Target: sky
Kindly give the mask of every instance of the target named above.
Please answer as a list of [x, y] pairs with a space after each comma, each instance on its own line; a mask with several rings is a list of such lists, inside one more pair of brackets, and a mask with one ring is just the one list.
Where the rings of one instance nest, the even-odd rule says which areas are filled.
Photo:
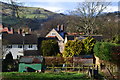
[[[53, 12], [62, 13], [68, 13], [68, 11], [70, 11], [75, 10], [75, 9], [77, 6], [78, 2], [83, 2], [84, 0], [16, 0], [14, 1], [21, 2], [22, 2], [24, 6], [34, 7], [38, 7], [43, 8], [49, 10]], [[111, 12], [118, 11], [118, 1], [120, 4], [119, 0], [113, 0], [115, 1], [111, 0], [94, 0], [96, 1], [92, 0], [85, 0], [87, 1], [95, 1], [93, 2], [98, 1], [111, 2], [111, 5], [109, 6], [108, 7], [104, 12]], [[10, 0], [0, 0], [0, 1], [4, 2], [8, 2]]]

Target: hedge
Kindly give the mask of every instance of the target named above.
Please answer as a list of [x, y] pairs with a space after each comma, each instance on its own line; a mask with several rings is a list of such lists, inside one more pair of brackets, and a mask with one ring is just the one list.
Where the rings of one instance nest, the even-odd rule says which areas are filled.
[[[119, 54], [113, 54], [117, 51], [112, 49], [115, 47], [120, 45], [118, 45], [118, 44], [106, 42], [96, 42], [96, 43], [93, 50], [96, 57], [97, 56], [98, 57], [102, 60], [113, 62], [117, 62], [115, 58], [113, 57], [117, 56], [116, 59], [119, 55], [120, 56]], [[117, 58], [117, 60], [118, 60], [118, 59]]]

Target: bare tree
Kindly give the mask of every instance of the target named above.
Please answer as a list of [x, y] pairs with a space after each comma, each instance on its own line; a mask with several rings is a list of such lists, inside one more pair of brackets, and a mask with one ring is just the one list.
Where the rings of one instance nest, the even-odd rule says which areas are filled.
[[95, 22], [96, 22], [96, 20], [97, 16], [98, 16], [106, 9], [109, 4], [110, 6], [110, 3], [108, 2], [82, 2], [84, 3], [79, 3], [75, 11], [69, 12], [73, 15], [75, 15], [80, 17], [79, 20], [81, 22], [84, 24], [82, 28], [83, 28], [86, 34], [93, 34], [96, 29], [97, 26]]

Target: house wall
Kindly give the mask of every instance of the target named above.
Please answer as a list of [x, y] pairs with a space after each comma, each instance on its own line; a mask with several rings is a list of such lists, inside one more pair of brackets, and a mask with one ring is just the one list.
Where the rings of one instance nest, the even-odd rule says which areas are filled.
[[0, 33], [0, 40], [2, 40], [2, 33]]
[[58, 44], [60, 52], [63, 53], [65, 47], [65, 43], [62, 41], [58, 41]]
[[32, 45], [32, 48], [29, 48], [30, 45], [25, 45], [24, 49], [27, 50], [37, 50], [37, 45]]
[[[4, 53], [3, 58], [4, 60], [5, 58], [5, 57], [10, 51], [12, 53], [13, 59], [17, 59], [19, 57], [24, 55], [23, 52], [23, 45], [12, 45], [12, 48], [6, 48], [6, 44], [3, 48]], [[24, 45], [24, 50], [37, 50], [37, 45], [33, 44], [35, 45], [32, 45], [32, 48], [29, 48], [29, 45]], [[22, 46], [22, 48], [17, 47], [19, 46]]]
[[55, 29], [51, 30], [46, 36], [46, 37], [53, 36], [54, 37], [55, 36], [60, 40], [64, 41], [64, 40]]

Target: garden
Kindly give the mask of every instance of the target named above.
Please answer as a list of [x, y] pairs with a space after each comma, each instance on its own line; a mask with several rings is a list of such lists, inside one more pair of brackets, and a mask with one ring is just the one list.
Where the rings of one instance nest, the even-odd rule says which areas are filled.
[[88, 78], [86, 74], [71, 72], [67, 72], [53, 73], [49, 72], [43, 73], [27, 72], [3, 72], [2, 75], [2, 80], [90, 80], [89, 76]]

